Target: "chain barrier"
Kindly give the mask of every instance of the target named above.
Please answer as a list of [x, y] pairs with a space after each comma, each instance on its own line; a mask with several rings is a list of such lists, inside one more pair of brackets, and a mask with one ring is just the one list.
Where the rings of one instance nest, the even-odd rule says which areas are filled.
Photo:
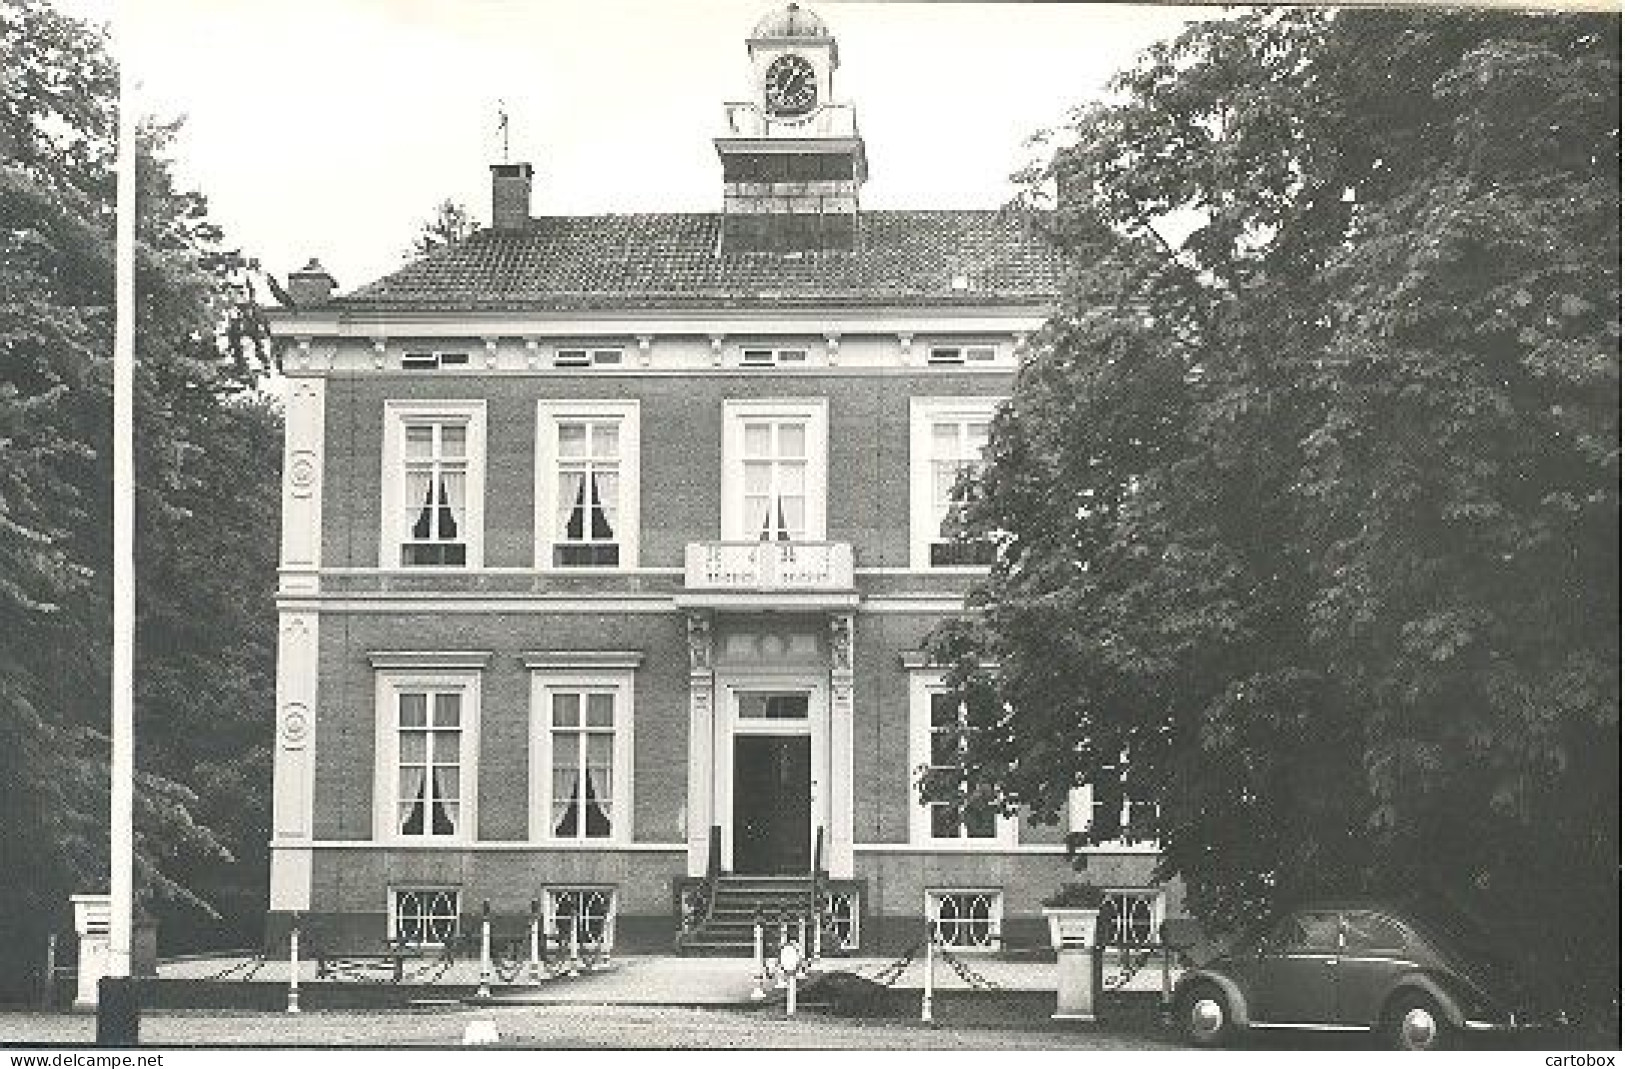
[[923, 941], [906, 950], [903, 955], [877, 972], [875, 976], [867, 979], [883, 987], [890, 987], [896, 984], [918, 953], [926, 945]]
[[[218, 972], [203, 978], [208, 981], [220, 981], [231, 980], [237, 982], [248, 982], [263, 967], [267, 960], [264, 955], [260, 954], [229, 965]], [[232, 976], [240, 970], [245, 970], [241, 976]]]
[[1002, 990], [1001, 986], [984, 976], [951, 952], [946, 945], [937, 944], [937, 952], [959, 978], [973, 989], [988, 992]]
[[1115, 948], [1124, 952], [1124, 962], [1120, 965], [1118, 975], [1113, 978], [1102, 978], [1101, 987], [1102, 991], [1115, 991], [1124, 990], [1143, 969], [1150, 960], [1161, 948], [1156, 945], [1142, 949], [1136, 960], [1133, 954], [1133, 948], [1127, 947]]

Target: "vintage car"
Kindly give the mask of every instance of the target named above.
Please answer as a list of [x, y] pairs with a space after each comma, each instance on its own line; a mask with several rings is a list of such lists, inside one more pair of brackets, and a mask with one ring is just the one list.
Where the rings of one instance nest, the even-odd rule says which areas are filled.
[[1535, 986], [1480, 925], [1448, 910], [1426, 910], [1366, 901], [1308, 905], [1288, 910], [1221, 953], [1185, 971], [1173, 995], [1174, 1021], [1187, 1040], [1199, 1046], [1218, 1046], [1244, 1029], [1373, 1030], [1398, 1050], [1445, 1049], [1472, 1033], [1505, 1033], [1548, 1026], [1557, 1015], [1536, 1009]]

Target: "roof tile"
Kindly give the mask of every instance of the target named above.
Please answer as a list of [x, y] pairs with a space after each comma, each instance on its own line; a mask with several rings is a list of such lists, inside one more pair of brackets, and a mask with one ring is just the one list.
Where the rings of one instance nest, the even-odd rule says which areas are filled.
[[472, 309], [491, 308], [596, 309], [706, 305], [767, 305], [1040, 303], [1052, 298], [1058, 288], [1059, 258], [1033, 215], [1009, 210], [863, 211], [856, 249], [799, 253], [721, 251], [721, 214], [693, 213], [539, 217], [521, 231], [482, 230], [466, 240], [440, 249], [336, 301], [352, 308]]

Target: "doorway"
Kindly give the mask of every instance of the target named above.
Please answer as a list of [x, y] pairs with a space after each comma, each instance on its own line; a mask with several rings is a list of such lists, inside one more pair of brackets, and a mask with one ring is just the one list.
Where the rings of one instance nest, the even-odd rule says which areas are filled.
[[803, 875], [810, 870], [811, 808], [811, 738], [807, 735], [739, 735], [734, 738], [733, 775], [733, 869], [740, 874], [771, 875]]

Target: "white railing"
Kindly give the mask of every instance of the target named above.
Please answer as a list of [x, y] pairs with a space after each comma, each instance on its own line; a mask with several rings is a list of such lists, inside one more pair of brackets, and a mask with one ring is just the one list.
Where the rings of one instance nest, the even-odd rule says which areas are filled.
[[799, 118], [774, 117], [771, 125], [759, 105], [753, 102], [729, 102], [724, 105], [729, 136], [754, 138], [823, 136], [828, 137], [858, 137], [855, 109], [849, 104], [826, 104]]
[[685, 555], [685, 584], [688, 589], [727, 590], [850, 590], [853, 586], [853, 556], [851, 544], [842, 542], [737, 541], [689, 543]]

